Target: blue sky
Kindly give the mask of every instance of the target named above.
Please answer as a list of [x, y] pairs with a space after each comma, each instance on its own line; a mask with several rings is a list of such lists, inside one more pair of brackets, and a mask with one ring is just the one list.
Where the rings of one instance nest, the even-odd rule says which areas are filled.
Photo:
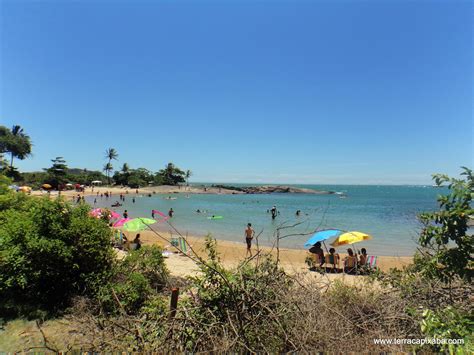
[[467, 1], [111, 1], [5, 1], [1, 2], [1, 30], [0, 125], [21, 124], [34, 142], [34, 157], [16, 164], [22, 170], [30, 171], [48, 167], [52, 158], [63, 155], [71, 167], [102, 168], [106, 148], [115, 147], [120, 155], [117, 167], [124, 163], [156, 171], [169, 161], [194, 172], [193, 181], [304, 183], [430, 183], [430, 174], [441, 171], [456, 176], [461, 165], [473, 166], [473, 80], [472, 3]]

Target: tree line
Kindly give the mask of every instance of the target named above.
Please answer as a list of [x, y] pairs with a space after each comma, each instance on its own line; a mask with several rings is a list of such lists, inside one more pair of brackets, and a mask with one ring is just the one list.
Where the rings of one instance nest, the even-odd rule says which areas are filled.
[[60, 156], [54, 158], [50, 167], [37, 172], [21, 172], [13, 165], [14, 159], [24, 160], [32, 155], [32, 141], [21, 126], [15, 125], [10, 129], [4, 126], [0, 126], [0, 172], [13, 180], [16, 184], [24, 184], [37, 188], [46, 183], [57, 189], [63, 189], [69, 183], [89, 185], [94, 181], [100, 181], [109, 185], [114, 184], [134, 188], [152, 185], [177, 185], [183, 183], [189, 184], [189, 178], [193, 175], [190, 170], [183, 171], [171, 162], [157, 172], [153, 172], [145, 168], [131, 168], [128, 163], [124, 163], [120, 170], [114, 170], [113, 162], [118, 160], [119, 154], [115, 148], [108, 148], [104, 156], [105, 162], [102, 171], [92, 171], [85, 169], [69, 168], [65, 159]]

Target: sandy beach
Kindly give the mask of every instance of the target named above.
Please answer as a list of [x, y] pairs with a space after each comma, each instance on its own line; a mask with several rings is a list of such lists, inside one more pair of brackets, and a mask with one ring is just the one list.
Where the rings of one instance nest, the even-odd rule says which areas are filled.
[[[144, 245], [150, 245], [154, 244], [158, 245], [173, 253], [166, 260], [167, 265], [172, 275], [179, 276], [187, 276], [194, 275], [199, 272], [197, 264], [190, 258], [176, 253], [178, 250], [170, 244], [170, 234], [157, 232], [163, 239], [153, 232], [149, 231], [142, 231], [140, 234]], [[243, 240], [239, 243], [223, 240], [217, 240], [217, 250], [224, 266], [229, 267], [234, 267], [246, 259], [246, 246]], [[303, 250], [280, 248], [279, 255], [281, 265], [288, 273], [293, 274], [306, 273], [310, 271], [305, 263], [305, 259], [308, 254], [307, 250]], [[377, 265], [381, 270], [386, 271], [392, 268], [401, 268], [412, 263], [412, 257], [401, 257], [379, 256], [377, 260]], [[206, 254], [204, 244], [205, 240], [201, 237], [188, 236], [187, 241], [191, 245], [193, 253], [205, 258]], [[277, 249], [264, 246], [259, 248], [261, 254], [270, 254], [275, 257], [277, 256]], [[339, 274], [335, 274], [330, 277], [347, 277], [351, 278], [354, 276]], [[253, 254], [257, 254], [257, 247], [254, 241], [253, 250]], [[129, 233], [132, 238], [137, 233]], [[340, 253], [341, 259], [346, 255]]]
[[[155, 186], [138, 189], [138, 194], [146, 195], [149, 194], [172, 194], [176, 193], [197, 194], [243, 194], [243, 192], [222, 188], [198, 186], [178, 186], [163, 185], [159, 186]], [[132, 196], [137, 194], [136, 189], [125, 187], [104, 187], [101, 186], [92, 188], [91, 187], [85, 188], [84, 192], [78, 192], [74, 190], [64, 190], [59, 193], [63, 196], [67, 196], [71, 197], [79, 194], [85, 196], [91, 196], [107, 192], [112, 193], [112, 197], [116, 196], [118, 201], [118, 196], [121, 194]], [[47, 195], [47, 192], [43, 190], [35, 190], [30, 194], [36, 196]], [[58, 196], [58, 191], [51, 191], [49, 196]]]

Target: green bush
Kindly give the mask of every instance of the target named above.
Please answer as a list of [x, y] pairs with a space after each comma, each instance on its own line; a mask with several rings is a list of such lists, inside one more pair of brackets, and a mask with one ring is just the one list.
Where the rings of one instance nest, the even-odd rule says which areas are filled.
[[0, 297], [0, 312], [13, 315], [34, 313], [39, 310], [53, 312], [63, 309], [75, 295], [92, 295], [108, 277], [113, 261], [113, 253], [110, 244], [111, 231], [105, 222], [88, 217], [89, 208], [86, 206], [72, 207], [61, 199], [53, 200], [46, 198], [21, 197], [22, 194], [2, 194], [0, 209]]
[[452, 307], [447, 306], [445, 309], [435, 312], [431, 310], [425, 310], [423, 313], [423, 318], [421, 322], [421, 330], [424, 335], [429, 338], [440, 339], [463, 339], [464, 344], [443, 344], [432, 346], [433, 350], [438, 352], [440, 351], [444, 352], [449, 351], [450, 354], [457, 353], [474, 353], [474, 338], [473, 334], [474, 324], [474, 319], [472, 315], [463, 314]]
[[132, 252], [122, 261], [117, 263], [110, 282], [102, 286], [98, 295], [98, 300], [103, 311], [108, 314], [117, 314], [124, 311], [128, 314], [138, 314], [143, 306], [146, 305], [150, 308], [152, 303], [148, 303], [157, 293], [163, 290], [166, 285], [169, 272], [166, 268], [162, 254], [162, 249], [157, 246], [145, 246], [137, 250]]

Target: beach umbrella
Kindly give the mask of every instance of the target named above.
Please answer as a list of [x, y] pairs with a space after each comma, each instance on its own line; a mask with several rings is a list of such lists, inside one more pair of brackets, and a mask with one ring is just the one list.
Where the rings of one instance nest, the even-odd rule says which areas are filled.
[[148, 226], [157, 222], [156, 220], [148, 218], [135, 218], [129, 221], [128, 221], [123, 224], [123, 230], [131, 232], [134, 232], [143, 230], [149, 228]]
[[50, 189], [53, 187], [49, 184], [43, 184], [42, 187], [44, 189]]
[[158, 210], [152, 210], [153, 215], [154, 214], [157, 214], [163, 218], [159, 219], [159, 222], [163, 222], [168, 220], [169, 218], [169, 216], [162, 212]]
[[119, 217], [122, 216], [118, 213], [114, 211], [109, 211], [110, 215], [110, 218], [115, 219], [121, 218]]
[[350, 231], [352, 232], [347, 232], [342, 234], [337, 237], [335, 241], [331, 243], [332, 246], [337, 247], [350, 244], [354, 244], [360, 242], [372, 239], [372, 238], [373, 237], [368, 234], [362, 232], [354, 231]]
[[322, 230], [317, 232], [312, 236], [308, 239], [304, 245], [305, 248], [309, 248], [311, 247], [318, 242], [322, 242], [330, 238], [340, 235], [343, 231], [335, 229], [329, 229], [327, 230]]
[[95, 208], [89, 213], [93, 216], [96, 216], [102, 213], [102, 208]]
[[126, 222], [133, 220], [130, 218], [123, 218], [121, 219], [120, 219], [113, 224], [113, 227], [119, 227], [123, 226]]

